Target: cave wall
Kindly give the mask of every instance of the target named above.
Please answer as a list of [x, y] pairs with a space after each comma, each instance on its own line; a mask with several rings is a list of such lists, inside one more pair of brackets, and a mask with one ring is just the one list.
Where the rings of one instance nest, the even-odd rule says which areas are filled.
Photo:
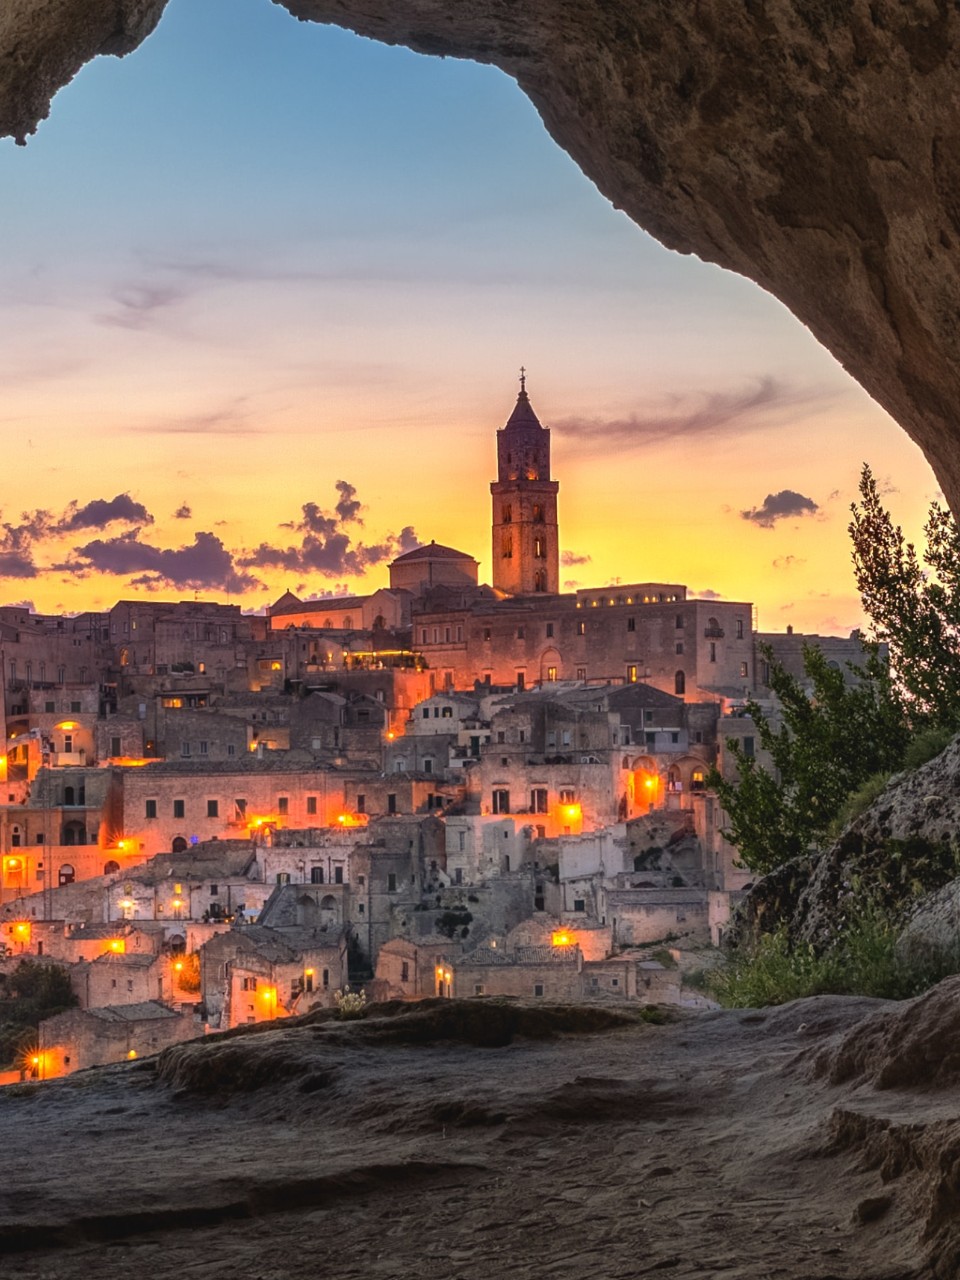
[[[550, 132], [608, 198], [662, 243], [745, 274], [783, 301], [923, 449], [954, 511], [960, 513], [960, 98], [960, 11], [949, 0], [604, 0], [273, 0], [299, 19], [337, 24], [381, 41], [496, 65], [514, 78], [535, 104]], [[23, 141], [47, 113], [51, 97], [90, 57], [130, 52], [154, 29], [167, 0], [4, 0], [0, 17], [0, 132]]]

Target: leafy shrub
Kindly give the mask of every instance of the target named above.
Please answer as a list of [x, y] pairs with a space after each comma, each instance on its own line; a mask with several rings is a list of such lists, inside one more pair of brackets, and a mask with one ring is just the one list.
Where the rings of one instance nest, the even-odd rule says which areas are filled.
[[874, 902], [869, 902], [854, 913], [829, 947], [819, 951], [809, 942], [791, 943], [785, 928], [759, 937], [749, 948], [733, 953], [728, 964], [708, 975], [708, 986], [717, 999], [728, 1007], [759, 1007], [781, 1004], [799, 998], [823, 994], [851, 994], [898, 1000], [913, 997], [960, 969], [960, 946], [922, 955], [906, 955], [898, 946], [899, 927], [896, 916], [885, 912]]
[[948, 727], [932, 727], [916, 735], [907, 746], [903, 761], [904, 769], [915, 770], [942, 753], [955, 735], [953, 729]]

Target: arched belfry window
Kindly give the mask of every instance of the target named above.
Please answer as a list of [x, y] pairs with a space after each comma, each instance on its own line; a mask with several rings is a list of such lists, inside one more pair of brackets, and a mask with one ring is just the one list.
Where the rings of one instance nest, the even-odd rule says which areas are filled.
[[503, 510], [503, 523], [508, 524], [512, 522], [512, 507], [509, 503], [504, 505]]
[[506, 559], [512, 558], [513, 554], [513, 541], [511, 533], [504, 536], [502, 544], [502, 557]]
[[544, 519], [543, 508], [541, 504], [534, 504], [532, 513], [534, 522], [542, 523]]
[[683, 696], [685, 693], [685, 674], [682, 670], [678, 670], [675, 674], [675, 696]]
[[534, 575], [534, 592], [546, 592], [546, 573], [542, 570], [537, 570]]

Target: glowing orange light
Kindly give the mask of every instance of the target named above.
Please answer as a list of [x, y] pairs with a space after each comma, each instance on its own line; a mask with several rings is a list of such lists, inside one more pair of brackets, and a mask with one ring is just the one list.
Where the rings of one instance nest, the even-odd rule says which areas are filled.
[[120, 954], [125, 953], [126, 947], [125, 939], [112, 939], [109, 943], [109, 948], [112, 952]]
[[180, 961], [176, 961], [173, 966], [176, 972], [182, 971], [183, 967], [183, 963]]
[[39, 1056], [32, 1056], [31, 1061], [32, 1065], [37, 1066], [39, 1065], [41, 1060]]
[[248, 748], [250, 752], [255, 752], [257, 749], [258, 743], [255, 741], [251, 741]]
[[571, 820], [577, 820], [582, 814], [581, 804], [567, 804], [563, 808], [564, 815]]
[[308, 968], [304, 970], [305, 976], [313, 976], [315, 972], [313, 968]]
[[137, 1058], [137, 1051], [134, 1049], [130, 1049], [127, 1055], [128, 1060], [132, 1060]]
[[7, 865], [8, 871], [12, 871], [19, 870], [21, 866], [21, 861], [17, 858], [9, 858], [7, 861]]
[[128, 842], [122, 839], [117, 842], [117, 846], [118, 850], [123, 851], [128, 847]]
[[652, 789], [656, 787], [656, 780], [653, 778], [647, 778], [644, 785], [648, 789]]
[[30, 922], [20, 922], [15, 925], [15, 932], [19, 938], [29, 938], [31, 930]]
[[355, 827], [367, 825], [368, 815], [364, 814], [344, 812], [337, 815], [336, 822], [340, 827]]
[[141, 767], [158, 762], [154, 759], [130, 757], [122, 756], [110, 757], [110, 763], [115, 766], [120, 767], [130, 767], [132, 768]]
[[553, 931], [551, 938], [552, 945], [555, 947], [563, 947], [573, 945], [574, 939], [568, 931], [564, 930]]
[[180, 909], [183, 905], [183, 901], [179, 898], [175, 898], [171, 904], [174, 909]]
[[59, 723], [54, 727], [60, 730], [71, 731], [79, 728], [78, 723], [70, 720]]

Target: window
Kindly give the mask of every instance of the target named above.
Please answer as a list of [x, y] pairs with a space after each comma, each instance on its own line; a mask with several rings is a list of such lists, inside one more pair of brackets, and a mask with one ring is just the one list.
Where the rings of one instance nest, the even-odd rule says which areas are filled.
[[278, 797], [278, 814], [281, 816], [287, 816], [289, 811], [289, 798], [285, 796]]
[[427, 774], [432, 774], [433, 770], [433, 759], [427, 756], [423, 761], [423, 771]]
[[744, 639], [744, 626], [743, 619], [738, 618], [736, 621], [736, 639]]
[[184, 740], [181, 744], [180, 755], [184, 758], [189, 758], [191, 755], [191, 744]]
[[574, 898], [573, 907], [574, 912], [585, 912], [585, 899], [581, 898]]
[[185, 801], [182, 799], [174, 799], [173, 804], [173, 817], [181, 819], [185, 817]]
[[576, 803], [576, 792], [572, 789], [561, 789], [559, 793], [559, 801], [561, 805], [571, 805]]
[[508, 559], [513, 557], [513, 544], [512, 535], [508, 534], [503, 536], [502, 545], [502, 558]]
[[361, 814], [366, 812], [365, 807], [365, 793], [358, 793], [356, 799], [356, 812]]
[[516, 639], [525, 639], [525, 628], [522, 626], [518, 626], [516, 632]]
[[157, 799], [147, 799], [145, 802], [145, 817], [148, 819], [155, 819], [157, 816]]
[[548, 682], [556, 682], [558, 677], [558, 668], [555, 666], [548, 666], [547, 671], [546, 678]]
[[512, 509], [511, 504], [504, 504], [503, 511], [502, 521], [504, 524], [508, 524], [512, 522]]
[[246, 816], [246, 812], [247, 802], [245, 798], [235, 799], [235, 820], [242, 822]]
[[637, 683], [638, 671], [637, 665], [633, 664], [627, 665], [627, 683]]
[[484, 984], [474, 984], [474, 992], [475, 996], [482, 996], [484, 993]]
[[709, 661], [714, 664], [717, 660], [717, 653], [716, 642], [711, 641], [709, 648]]
[[554, 623], [548, 622], [545, 626], [545, 634], [547, 638], [554, 638]]
[[536, 537], [534, 540], [534, 554], [535, 558], [541, 559], [546, 557], [546, 540], [541, 537]]
[[627, 617], [627, 624], [626, 628], [628, 632], [635, 632], [636, 628], [636, 621], [635, 617]]
[[677, 614], [675, 620], [675, 629], [684, 629], [684, 618], [682, 614]]
[[683, 696], [685, 692], [685, 673], [682, 671], [676, 671], [674, 680], [676, 696]]
[[207, 818], [217, 818], [219, 815], [219, 803], [217, 799], [207, 799]]
[[210, 884], [210, 897], [217, 897], [219, 893], [218, 884]]
[[324, 884], [324, 871], [323, 867], [319, 865], [311, 866], [311, 883], [316, 884]]
[[490, 627], [484, 627], [482, 631], [482, 637], [484, 641], [490, 641], [492, 632]]
[[541, 504], [533, 504], [532, 517], [534, 522], [543, 522], [544, 519], [543, 508]]
[[525, 671], [518, 671], [516, 674], [516, 687], [518, 692], [521, 692], [525, 690]]
[[578, 620], [577, 625], [577, 634], [581, 636], [585, 635], [586, 626], [584, 620]]
[[441, 710], [441, 718], [452, 718], [453, 714], [453, 708], [450, 706], [443, 706]]
[[228, 757], [233, 757], [236, 753], [236, 749], [235, 744], [227, 744], [227, 753]]
[[585, 681], [587, 677], [586, 667], [576, 667], [576, 679], [579, 681]]
[[199, 743], [199, 754], [202, 756], [206, 756], [208, 753], [208, 742], [205, 740], [201, 740]]
[[395, 873], [388, 873], [388, 883], [387, 887], [389, 892], [395, 892], [397, 889], [397, 879]]
[[697, 792], [701, 792], [705, 790], [705, 777], [703, 769], [697, 769], [693, 771], [691, 779], [691, 790]]
[[508, 789], [495, 789], [492, 793], [492, 808], [494, 814], [508, 814], [510, 811], [510, 794]]
[[747, 662], [741, 662], [740, 667], [740, 676], [745, 679], [749, 677], [749, 666]]
[[548, 813], [548, 792], [546, 788], [536, 788], [531, 790], [530, 811], [533, 813]]
[[533, 993], [535, 997], [542, 997], [544, 993], [544, 985], [541, 983], [535, 983], [534, 986]]
[[334, 867], [334, 883], [342, 885], [344, 882], [344, 869], [342, 865], [338, 865]]
[[401, 982], [408, 982], [410, 978], [409, 965], [409, 961], [403, 960], [401, 966]]
[[430, 709], [428, 706], [424, 706], [422, 710], [422, 718], [426, 719], [430, 719]]
[[306, 813], [309, 815], [316, 815], [317, 811], [317, 796], [307, 796], [306, 801]]
[[755, 740], [753, 736], [747, 736], [743, 738], [742, 744], [744, 756], [752, 758], [755, 754]]
[[397, 810], [396, 795], [391, 793], [387, 795], [387, 811], [389, 815], [396, 814]]
[[55, 713], [55, 701], [45, 701], [45, 713]]
[[679, 656], [683, 654], [684, 650], [684, 645], [683, 641], [677, 641], [675, 645], [675, 653]]
[[110, 756], [117, 757], [121, 755], [121, 737], [112, 736], [110, 740]]

